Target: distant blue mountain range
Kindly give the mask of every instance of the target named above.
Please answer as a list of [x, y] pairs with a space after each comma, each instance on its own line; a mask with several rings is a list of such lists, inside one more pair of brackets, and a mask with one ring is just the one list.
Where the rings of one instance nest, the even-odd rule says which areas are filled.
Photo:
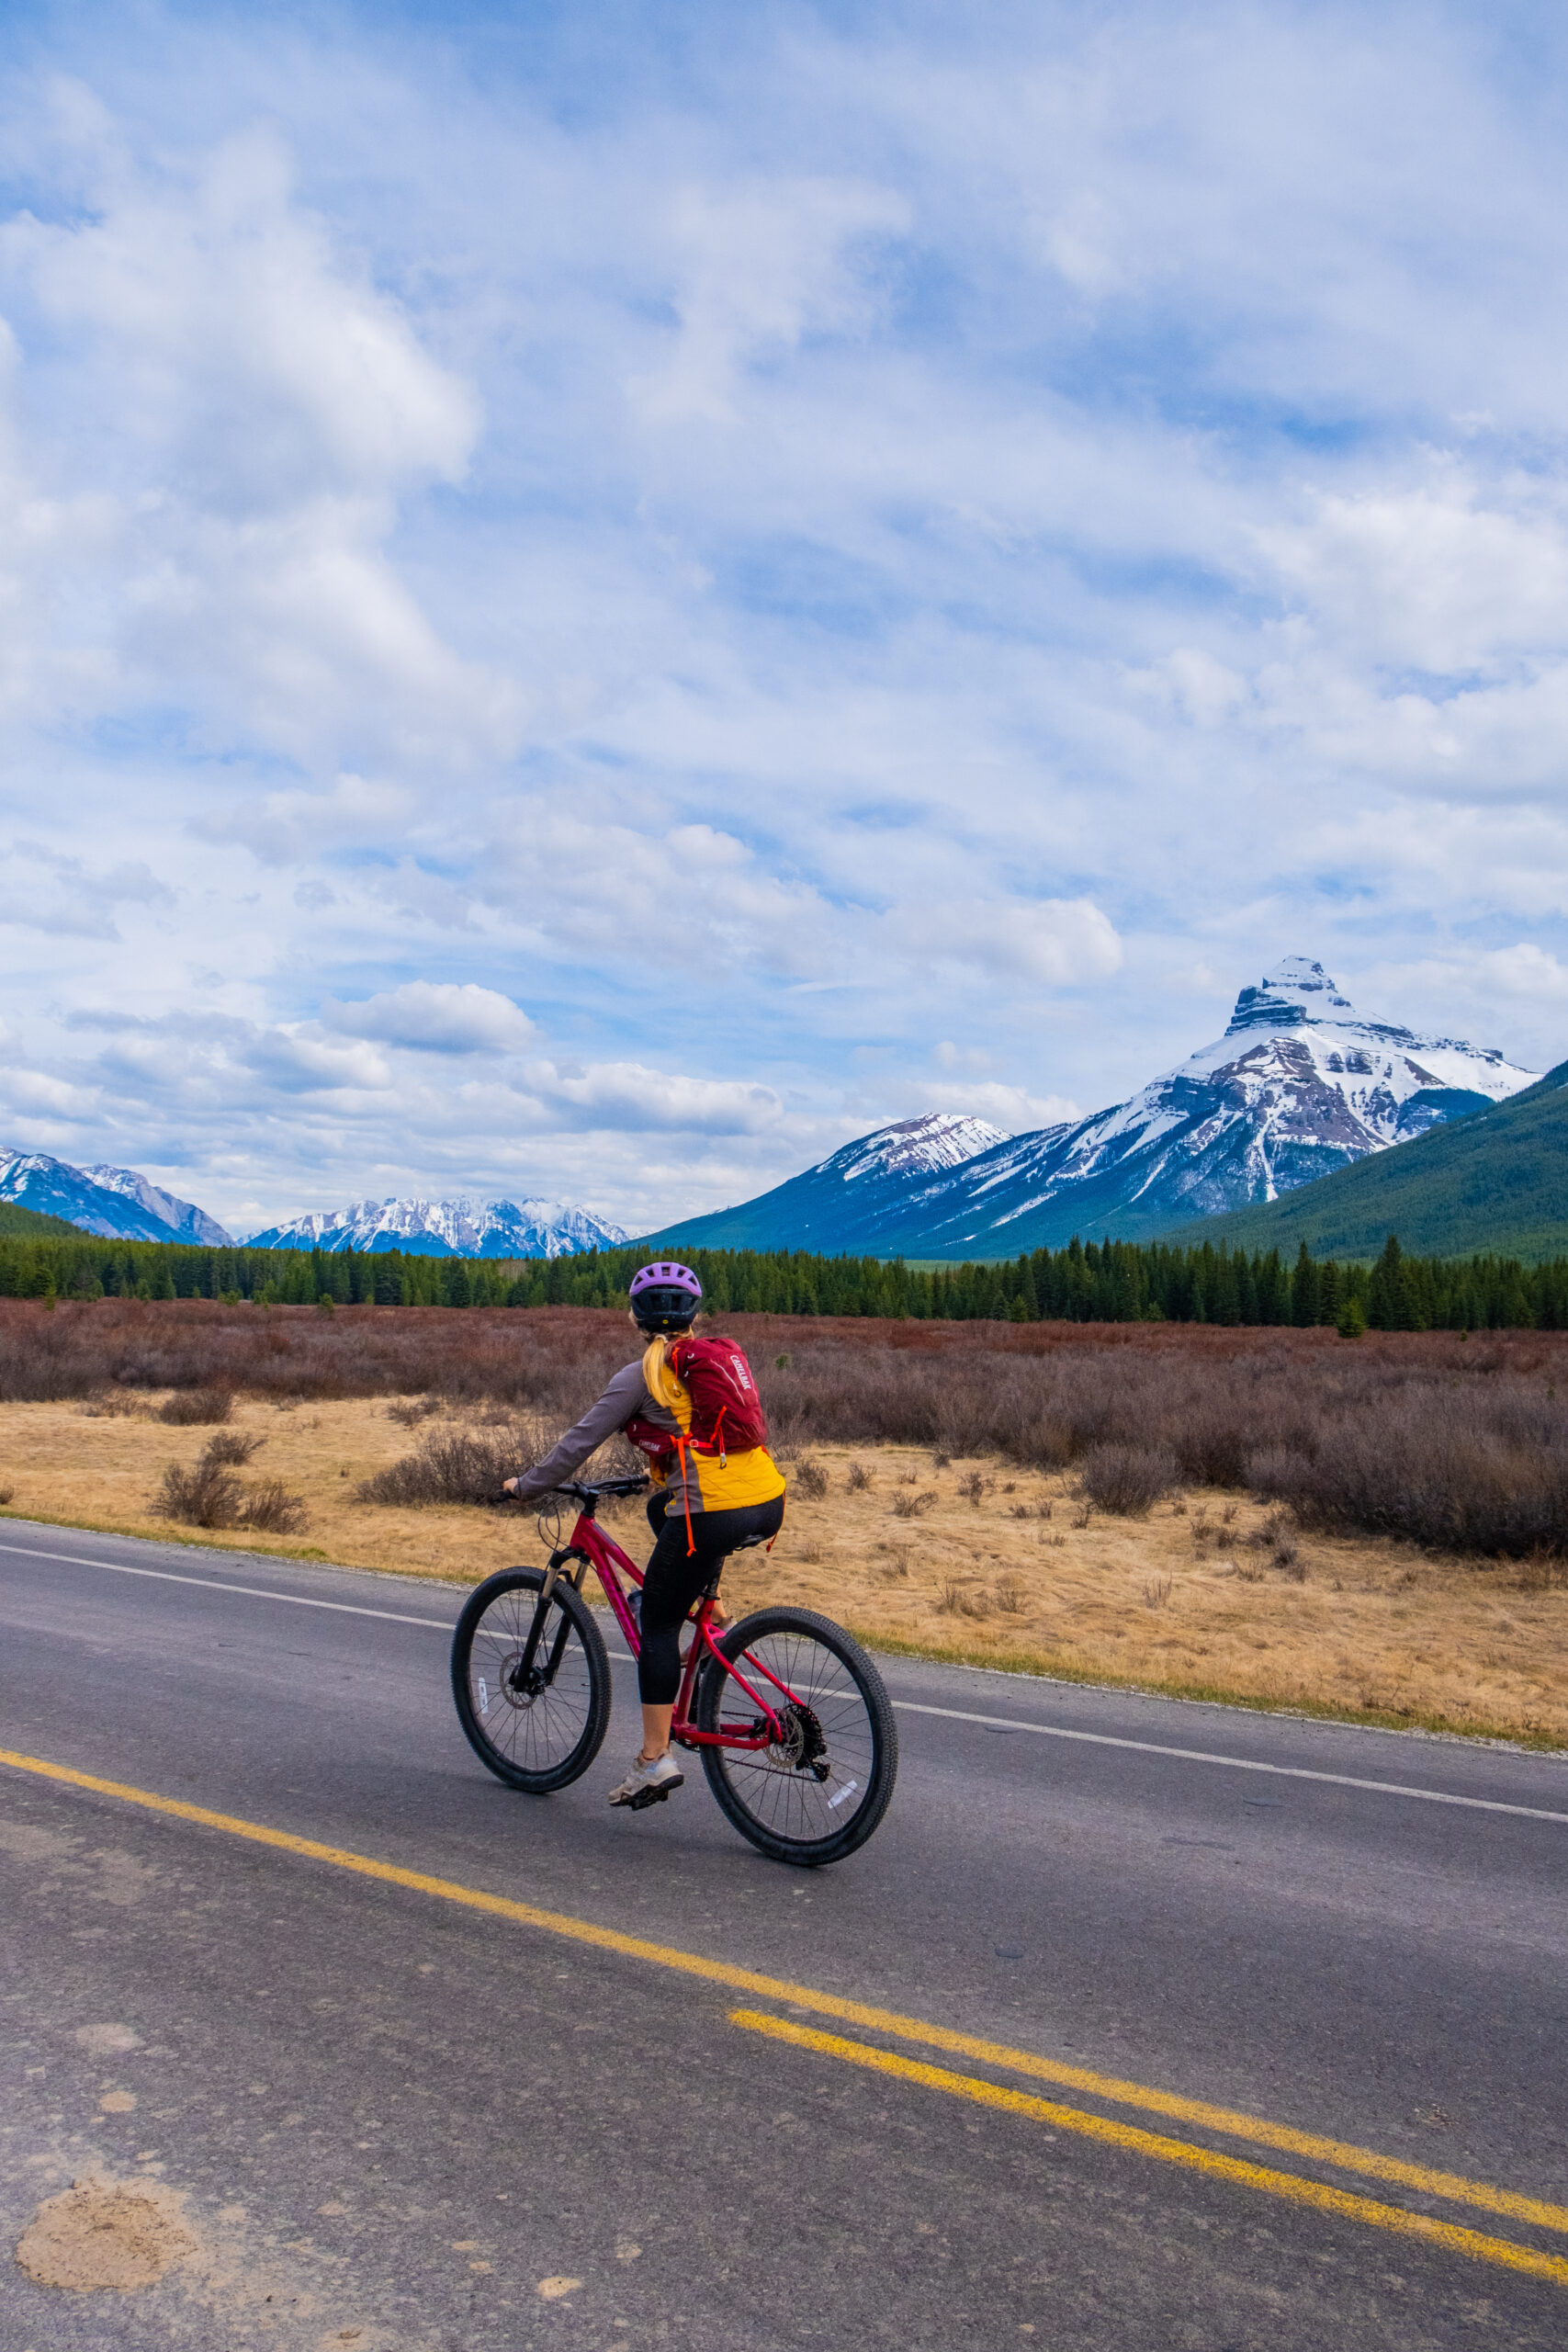
[[386, 1252], [473, 1258], [551, 1258], [623, 1245], [629, 1238], [622, 1228], [572, 1204], [550, 1200], [515, 1201], [464, 1195], [446, 1200], [399, 1199], [356, 1202], [339, 1211], [310, 1214], [251, 1235], [250, 1247]]
[[[626, 1243], [624, 1229], [569, 1203], [542, 1200], [517, 1202], [464, 1195], [441, 1202], [417, 1199], [355, 1203], [342, 1211], [311, 1214], [251, 1234], [245, 1246], [261, 1249], [389, 1251], [445, 1256], [548, 1259]], [[115, 1167], [78, 1168], [44, 1154], [0, 1150], [0, 1197], [104, 1238], [236, 1247], [235, 1238], [202, 1209], [170, 1194], [135, 1171]]]

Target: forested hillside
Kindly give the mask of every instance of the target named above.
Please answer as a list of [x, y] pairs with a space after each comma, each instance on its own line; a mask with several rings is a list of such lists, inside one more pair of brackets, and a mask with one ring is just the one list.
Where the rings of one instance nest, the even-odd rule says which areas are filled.
[[36, 1235], [44, 1236], [73, 1237], [79, 1230], [67, 1221], [53, 1216], [31, 1210], [13, 1202], [0, 1201], [0, 1237]]
[[1407, 1249], [1452, 1256], [1481, 1250], [1541, 1261], [1560, 1257], [1568, 1246], [1568, 1062], [1514, 1097], [1312, 1183], [1272, 1203], [1234, 1211], [1183, 1228], [1171, 1238], [1184, 1243], [1205, 1238], [1233, 1249], [1296, 1250], [1302, 1244], [1322, 1256], [1366, 1258], [1379, 1250], [1388, 1232], [1397, 1232]]

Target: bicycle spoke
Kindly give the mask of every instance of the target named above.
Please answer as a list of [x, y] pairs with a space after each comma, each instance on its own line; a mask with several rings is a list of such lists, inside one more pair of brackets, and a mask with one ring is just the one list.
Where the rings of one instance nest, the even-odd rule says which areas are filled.
[[[787, 1740], [759, 1750], [718, 1750], [716, 1765], [745, 1809], [766, 1831], [793, 1846], [807, 1847], [846, 1829], [871, 1795], [875, 1774], [876, 1736], [864, 1697], [832, 1648], [807, 1634], [794, 1629], [764, 1634], [736, 1660], [736, 1665], [785, 1728]], [[739, 1709], [747, 1703], [739, 1685], [731, 1679], [723, 1695], [723, 1718], [728, 1729], [750, 1728]]]
[[[552, 1682], [526, 1698], [507, 1689], [504, 1677], [517, 1666], [534, 1620], [537, 1596], [525, 1592], [502, 1594], [474, 1630], [468, 1672], [469, 1687], [482, 1736], [506, 1760], [526, 1770], [547, 1770], [569, 1755], [582, 1735], [592, 1702], [590, 1665], [576, 1629], [569, 1624], [568, 1640]], [[547, 1663], [562, 1624], [562, 1611], [553, 1607], [546, 1619], [535, 1657]], [[481, 1710], [479, 1689], [481, 1678], [486, 1683], [486, 1700]]]

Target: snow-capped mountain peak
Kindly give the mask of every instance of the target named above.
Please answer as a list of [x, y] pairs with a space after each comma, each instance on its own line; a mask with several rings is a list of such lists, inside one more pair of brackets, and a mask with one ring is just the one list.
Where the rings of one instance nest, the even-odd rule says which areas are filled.
[[102, 1164], [91, 1166], [82, 1171], [96, 1185], [137, 1204], [149, 1217], [172, 1228], [170, 1238], [216, 1247], [231, 1246], [231, 1238], [219, 1223], [195, 1204], [182, 1201], [135, 1170]]
[[230, 1247], [232, 1237], [200, 1207], [171, 1194], [134, 1170], [107, 1165], [84, 1170], [43, 1153], [0, 1148], [0, 1198], [61, 1218], [101, 1238], [195, 1243], [209, 1247]]
[[1355, 1021], [1355, 1011], [1318, 962], [1296, 955], [1283, 958], [1263, 976], [1260, 986], [1242, 988], [1226, 1033], [1227, 1036], [1246, 1028], [1299, 1026], [1314, 1020], [1331, 1020], [1340, 1013]]
[[1007, 1139], [1003, 1132], [973, 1116], [940, 1111], [890, 1125], [844, 1147], [820, 1165], [847, 1182], [871, 1175], [912, 1176], [951, 1170]]
[[336, 1212], [311, 1213], [251, 1235], [251, 1247], [380, 1252], [395, 1250], [413, 1254], [492, 1258], [549, 1258], [624, 1245], [629, 1238], [622, 1228], [575, 1204], [538, 1198], [517, 1202], [467, 1193], [442, 1200], [410, 1198], [357, 1201]]

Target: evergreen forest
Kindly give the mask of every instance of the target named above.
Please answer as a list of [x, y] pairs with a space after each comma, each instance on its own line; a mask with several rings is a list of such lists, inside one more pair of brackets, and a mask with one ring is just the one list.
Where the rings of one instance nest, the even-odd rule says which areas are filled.
[[[1568, 1329], [1568, 1258], [1533, 1265], [1491, 1254], [1454, 1260], [1407, 1255], [1392, 1235], [1373, 1264], [1313, 1259], [1303, 1242], [1292, 1263], [1274, 1250], [1087, 1241], [998, 1262], [929, 1267], [868, 1258], [818, 1256], [805, 1252], [692, 1251], [712, 1312], [974, 1320], [1206, 1323], [1233, 1326], [1331, 1326], [1350, 1336], [1363, 1329]], [[613, 1306], [623, 1303], [641, 1252], [624, 1249], [541, 1261], [470, 1260], [389, 1252], [281, 1251], [104, 1240], [67, 1228], [45, 1230], [0, 1233], [0, 1297], [220, 1299], [231, 1304], [465, 1307]]]

